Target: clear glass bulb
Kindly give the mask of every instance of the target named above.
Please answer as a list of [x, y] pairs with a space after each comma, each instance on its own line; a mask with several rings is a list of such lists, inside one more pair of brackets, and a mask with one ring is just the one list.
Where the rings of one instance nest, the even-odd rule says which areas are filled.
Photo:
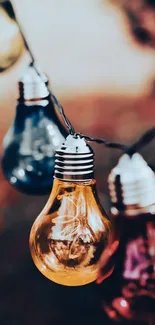
[[30, 235], [30, 250], [35, 264], [41, 273], [49, 279], [59, 284], [70, 286], [78, 286], [87, 284], [94, 281], [97, 277], [98, 263], [101, 253], [108, 244], [111, 228], [111, 224], [99, 202], [96, 190], [96, 181], [93, 179], [89, 181], [82, 182], [70, 181], [69, 182], [55, 179], [52, 192], [48, 201], [45, 207], [34, 223]]
[[94, 154], [92, 149], [82, 137], [76, 135], [69, 135], [60, 148], [56, 151], [55, 170], [54, 175], [55, 179], [50, 197], [45, 207], [34, 223], [30, 235], [30, 248], [33, 260], [38, 268], [46, 277], [55, 282], [63, 285], [74, 286], [78, 286], [87, 284], [95, 280], [97, 276], [98, 262], [101, 253], [105, 248], [109, 242], [111, 227], [111, 223], [105, 213], [99, 202], [96, 189], [96, 182], [93, 176], [93, 168]]
[[20, 56], [24, 48], [24, 43], [18, 26], [15, 20], [15, 17], [12, 5], [10, 1], [6, 1], [2, 0], [0, 2], [0, 56], [0, 72], [3, 71], [8, 68], [17, 61], [17, 60]]
[[[16, 108], [16, 115], [13, 124], [6, 135], [3, 142], [3, 146], [2, 169], [7, 180], [18, 190], [25, 193], [35, 195], [50, 193], [53, 180], [55, 156], [55, 150], [59, 147], [67, 133], [65, 129], [61, 124], [57, 116], [46, 85], [46, 80], [43, 81], [37, 74], [33, 67], [29, 67], [23, 81], [19, 83], [20, 91], [20, 99]], [[22, 97], [24, 93], [24, 98]]]

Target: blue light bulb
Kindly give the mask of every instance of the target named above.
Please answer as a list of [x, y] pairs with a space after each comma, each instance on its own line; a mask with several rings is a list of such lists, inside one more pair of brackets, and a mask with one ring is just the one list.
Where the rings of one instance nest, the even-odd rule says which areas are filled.
[[6, 135], [3, 142], [3, 146], [4, 150], [2, 160], [2, 168], [5, 176], [9, 182], [20, 191], [32, 195], [40, 195], [50, 193], [53, 179], [55, 156], [55, 150], [60, 146], [67, 134], [67, 132], [60, 122], [56, 114], [54, 106], [47, 86], [48, 84], [48, 80], [45, 75], [40, 72], [38, 74], [35, 68], [30, 65], [19, 83], [20, 95], [16, 109], [16, 114], [14, 122]]

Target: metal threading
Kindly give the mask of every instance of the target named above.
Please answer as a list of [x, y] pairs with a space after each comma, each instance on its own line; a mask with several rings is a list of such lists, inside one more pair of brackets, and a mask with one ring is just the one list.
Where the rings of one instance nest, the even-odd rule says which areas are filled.
[[46, 100], [49, 96], [50, 94], [48, 89], [48, 85], [49, 81], [45, 74], [41, 72], [37, 73], [37, 71], [34, 67], [30, 65], [27, 69], [26, 72], [18, 83], [19, 89], [19, 97], [18, 101], [23, 102], [33, 102], [39, 100]]
[[122, 156], [118, 164], [111, 172], [108, 179], [109, 191], [112, 205], [111, 210], [112, 215], [122, 215], [132, 217], [142, 214], [150, 213], [155, 215], [155, 195], [154, 197], [155, 189], [155, 174], [140, 155], [136, 153], [133, 157]]
[[88, 181], [94, 178], [94, 153], [92, 149], [89, 145], [85, 143], [84, 139], [75, 138], [75, 137], [70, 135], [67, 137], [73, 140], [73, 141], [71, 145], [66, 141], [59, 150], [56, 151], [55, 169], [54, 178], [67, 181], [78, 181], [76, 182]]

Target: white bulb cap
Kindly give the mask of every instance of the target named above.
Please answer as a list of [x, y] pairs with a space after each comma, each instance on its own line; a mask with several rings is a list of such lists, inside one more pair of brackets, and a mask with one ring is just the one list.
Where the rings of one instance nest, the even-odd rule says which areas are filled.
[[20, 100], [29, 101], [44, 99], [48, 97], [49, 96], [48, 83], [48, 78], [44, 75], [46, 74], [42, 73], [38, 67], [36, 68], [32, 65], [33, 66], [29, 65], [24, 74], [19, 81], [18, 85], [19, 83]]
[[[116, 167], [112, 169], [108, 179], [109, 189], [112, 203], [123, 204], [126, 208], [130, 205], [136, 205], [140, 208], [146, 207], [155, 204], [155, 174], [143, 158], [139, 153], [135, 153], [132, 157], [126, 154], [121, 157]], [[120, 201], [120, 197], [121, 195], [121, 203]]]

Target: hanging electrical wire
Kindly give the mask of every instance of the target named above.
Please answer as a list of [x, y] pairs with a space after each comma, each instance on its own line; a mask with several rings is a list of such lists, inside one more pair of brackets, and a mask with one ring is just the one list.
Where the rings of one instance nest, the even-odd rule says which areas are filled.
[[[152, 141], [152, 140], [155, 136], [155, 127], [154, 127], [149, 130], [137, 141], [131, 146], [128, 146], [124, 144], [119, 143], [111, 142], [105, 139], [94, 138], [88, 135], [85, 135], [81, 133], [77, 133], [66, 115], [63, 107], [56, 97], [49, 88], [48, 85], [46, 85], [50, 94], [51, 98], [53, 102], [56, 106], [59, 112], [63, 119], [63, 120], [71, 135], [79, 135], [80, 137], [84, 137], [86, 141], [91, 142], [95, 142], [99, 144], [103, 144], [106, 146], [104, 147], [119, 149], [129, 154], [129, 155], [133, 155], [136, 151], [140, 149], [147, 144]], [[37, 68], [35, 64], [35, 58], [22, 29], [22, 28], [14, 11], [13, 8], [11, 1], [7, 0], [10, 4], [10, 9], [15, 20], [18, 25], [26, 48], [30, 56], [31, 60], [30, 65], [33, 66], [39, 76], [41, 77], [41, 75]]]

